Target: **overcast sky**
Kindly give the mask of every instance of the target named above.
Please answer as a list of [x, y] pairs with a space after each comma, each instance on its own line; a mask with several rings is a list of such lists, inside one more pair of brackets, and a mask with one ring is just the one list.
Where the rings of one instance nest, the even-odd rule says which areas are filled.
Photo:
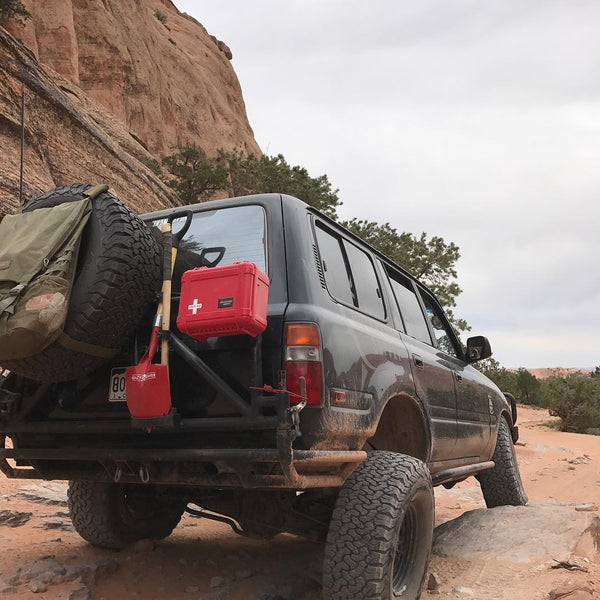
[[600, 3], [596, 0], [374, 0], [262, 0], [192, 1], [176, 0], [177, 7], [197, 18], [213, 34], [231, 47], [252, 127], [261, 149], [268, 154], [282, 153], [290, 163], [305, 166], [313, 177], [326, 173], [344, 203], [339, 215], [388, 222], [399, 230], [440, 236], [460, 246], [459, 283], [463, 290], [456, 313], [472, 324], [472, 333], [489, 336], [496, 360], [508, 367], [594, 366], [600, 364], [600, 39]]

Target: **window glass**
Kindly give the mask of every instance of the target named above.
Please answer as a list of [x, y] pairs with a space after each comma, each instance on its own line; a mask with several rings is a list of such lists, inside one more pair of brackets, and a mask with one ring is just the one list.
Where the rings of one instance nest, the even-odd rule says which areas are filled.
[[439, 308], [435, 304], [425, 293], [422, 293], [423, 300], [426, 308], [427, 316], [432, 326], [437, 343], [438, 348], [447, 354], [457, 357], [457, 353], [452, 340], [452, 336], [449, 326], [441, 315]]
[[405, 326], [406, 333], [412, 337], [429, 344], [433, 343], [432, 342], [428, 327], [421, 306], [409, 280], [406, 279], [397, 273], [388, 271], [392, 288]]
[[318, 226], [315, 229], [317, 242], [326, 283], [329, 291], [334, 298], [347, 304], [354, 305], [354, 299], [350, 281], [341, 245], [341, 240]]
[[343, 241], [351, 271], [358, 303], [358, 307], [363, 311], [375, 317], [383, 319], [385, 315], [384, 307], [381, 292], [373, 264], [369, 256], [363, 251], [348, 241]]
[[[173, 277], [173, 292], [179, 292], [181, 276], [187, 270], [203, 266], [208, 266], [218, 258], [222, 250], [224, 255], [218, 262], [218, 266], [229, 265], [239, 261], [251, 261], [262, 271], [267, 273], [265, 212], [262, 207], [255, 205], [243, 206], [226, 208], [194, 214], [190, 228], [179, 246]], [[173, 231], [176, 232], [185, 219], [184, 218], [173, 221]], [[201, 257], [203, 249], [214, 248], [211, 252], [205, 253], [203, 261]], [[153, 221], [153, 225], [160, 226], [165, 220]]]

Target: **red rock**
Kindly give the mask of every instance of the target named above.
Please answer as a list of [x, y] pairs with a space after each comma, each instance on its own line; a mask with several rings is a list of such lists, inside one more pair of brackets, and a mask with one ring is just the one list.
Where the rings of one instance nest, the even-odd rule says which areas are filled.
[[549, 593], [548, 600], [594, 600], [594, 594], [593, 589], [585, 585], [570, 583], [554, 589]]
[[160, 10], [167, 16], [168, 30], [155, 16], [156, 3], [141, 3], [135, 0], [26, 0], [25, 4], [33, 16], [23, 28], [13, 24], [11, 31], [43, 62], [80, 87], [112, 113], [141, 140], [152, 154], [163, 156], [179, 145], [194, 143], [213, 156], [217, 148], [240, 149], [261, 155], [248, 122], [239, 82], [230, 63], [231, 51], [225, 43], [211, 37], [200, 23], [179, 11], [170, 1], [162, 0]]
[[[190, 16], [179, 12], [169, 0], [146, 3], [132, 0], [24, 0], [32, 16], [24, 27], [9, 23], [9, 33], [0, 27], [0, 217], [17, 209], [19, 184], [20, 90], [23, 84], [26, 90], [25, 200], [53, 187], [74, 182], [107, 183], [113, 192], [139, 213], [180, 204], [176, 195], [148, 168], [178, 147], [193, 143], [211, 157], [220, 148], [261, 155], [248, 121], [239, 83], [229, 60], [232, 54], [226, 44], [210, 37], [205, 28]], [[168, 28], [155, 17], [156, 4], [167, 17]]]

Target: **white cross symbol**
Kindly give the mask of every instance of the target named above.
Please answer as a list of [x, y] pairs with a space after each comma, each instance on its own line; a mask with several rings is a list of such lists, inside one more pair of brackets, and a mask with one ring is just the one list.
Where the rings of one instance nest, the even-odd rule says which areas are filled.
[[192, 304], [188, 305], [188, 310], [192, 311], [192, 315], [196, 315], [198, 310], [201, 309], [203, 305], [200, 303], [198, 303], [198, 299], [196, 298], [195, 298]]

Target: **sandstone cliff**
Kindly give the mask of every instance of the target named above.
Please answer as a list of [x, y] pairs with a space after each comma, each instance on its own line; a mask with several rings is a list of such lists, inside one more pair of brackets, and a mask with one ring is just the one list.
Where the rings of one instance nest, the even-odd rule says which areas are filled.
[[153, 158], [117, 119], [73, 84], [40, 64], [21, 44], [0, 28], [0, 217], [17, 209], [19, 181], [20, 99], [22, 85], [26, 92], [26, 145], [24, 179], [24, 197], [29, 198], [54, 186], [76, 181], [106, 183], [120, 198], [139, 212], [177, 204], [177, 197], [144, 165]]
[[[211, 154], [219, 147], [229, 150], [236, 148], [255, 153], [260, 153], [248, 122], [239, 82], [228, 58], [231, 54], [228, 48], [209, 34], [203, 26], [191, 17], [182, 13], [168, 0], [24, 0], [32, 16], [24, 29], [15, 24], [11, 30], [40, 60], [74, 83], [121, 120], [150, 152], [163, 156], [177, 146], [195, 143]], [[157, 10], [166, 18], [164, 23], [156, 17]]]
[[[21, 85], [26, 89], [26, 131], [25, 196], [30, 197], [53, 186], [76, 181], [106, 182], [116, 194], [139, 212], [178, 204], [178, 199], [157, 178], [147, 166], [182, 144], [196, 144], [210, 155], [220, 147], [261, 154], [247, 119], [240, 87], [230, 62], [231, 54], [226, 45], [210, 35], [200, 23], [182, 13], [168, 0], [24, 0], [32, 16], [25, 27], [7, 24], [8, 32], [0, 27], [0, 215], [16, 209], [19, 171], [19, 106]], [[156, 16], [157, 9], [167, 17], [161, 21]]]

